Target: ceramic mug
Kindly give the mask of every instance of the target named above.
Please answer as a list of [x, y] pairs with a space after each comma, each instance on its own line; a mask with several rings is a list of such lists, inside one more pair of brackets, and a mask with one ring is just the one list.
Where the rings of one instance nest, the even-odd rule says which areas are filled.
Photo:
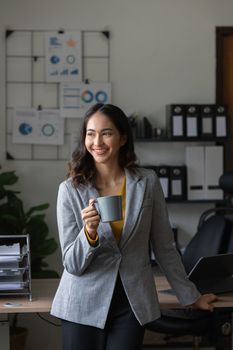
[[122, 196], [116, 195], [112, 196], [105, 196], [96, 198], [95, 203], [96, 210], [97, 210], [100, 216], [102, 222], [106, 222], [117, 221], [122, 220], [123, 217], [122, 212]]

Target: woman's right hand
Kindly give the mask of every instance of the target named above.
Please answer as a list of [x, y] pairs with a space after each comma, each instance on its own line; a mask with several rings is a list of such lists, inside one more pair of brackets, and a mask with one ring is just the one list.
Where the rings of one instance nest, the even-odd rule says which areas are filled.
[[95, 204], [95, 199], [90, 199], [89, 202], [89, 206], [85, 208], [81, 211], [82, 218], [84, 222], [86, 230], [92, 239], [95, 239], [97, 234], [97, 229], [100, 221], [100, 217], [95, 207], [94, 202]]
[[199, 297], [190, 307], [199, 309], [203, 310], [207, 310], [212, 311], [214, 310], [214, 305], [213, 307], [212, 303], [219, 300], [218, 296], [212, 293], [207, 293], [209, 294], [204, 294]]

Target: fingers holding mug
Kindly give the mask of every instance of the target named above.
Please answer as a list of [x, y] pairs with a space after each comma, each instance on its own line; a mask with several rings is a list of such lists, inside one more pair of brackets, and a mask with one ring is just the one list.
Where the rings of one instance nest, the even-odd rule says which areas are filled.
[[91, 206], [95, 207], [96, 199], [91, 198], [93, 199], [89, 199], [89, 206]]
[[96, 210], [94, 203], [95, 203], [95, 199], [90, 199], [89, 202], [89, 206], [83, 209], [82, 212], [82, 218], [85, 224], [86, 228], [89, 233], [96, 233], [100, 221], [100, 217], [97, 211]]
[[94, 235], [93, 240], [95, 236], [96, 236], [98, 227], [99, 225], [100, 219], [98, 215], [96, 218], [94, 217], [90, 219], [87, 219], [85, 222], [85, 226], [88, 233], [92, 236], [93, 234], [93, 237]]

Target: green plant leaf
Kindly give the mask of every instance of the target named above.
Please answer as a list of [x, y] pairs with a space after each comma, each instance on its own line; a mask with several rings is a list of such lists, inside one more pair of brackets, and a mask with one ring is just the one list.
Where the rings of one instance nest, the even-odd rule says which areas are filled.
[[17, 194], [21, 193], [19, 191], [15, 191], [7, 190], [4, 188], [0, 188], [0, 200], [1, 200], [5, 197], [9, 196], [11, 194]]
[[39, 215], [34, 215], [30, 217], [28, 222], [30, 222], [32, 220], [44, 221], [45, 217], [45, 214], [41, 214]]
[[4, 211], [4, 212], [0, 214], [0, 234], [22, 234], [26, 233], [24, 231], [25, 223], [23, 219], [18, 217], [18, 216], [11, 214], [7, 214], [7, 211]]
[[59, 274], [55, 271], [53, 270], [41, 270], [39, 271], [34, 271], [32, 277], [36, 279], [41, 278], [59, 278]]
[[37, 217], [33, 217], [29, 219], [30, 220], [26, 223], [26, 227], [27, 231], [30, 235], [31, 239], [34, 239], [37, 243], [40, 241], [45, 239], [48, 235], [49, 231], [48, 226], [45, 221]]
[[51, 238], [41, 242], [41, 243], [38, 247], [36, 251], [39, 255], [43, 257], [53, 254], [56, 250], [58, 246], [56, 241], [52, 238]]
[[48, 205], [50, 204], [46, 203], [41, 205], [35, 206], [31, 208], [30, 209], [26, 214], [27, 216], [31, 216], [32, 214], [33, 213], [37, 211], [41, 211], [45, 210], [50, 206]]
[[41, 261], [41, 264], [40, 262], [41, 267], [42, 267], [45, 268], [43, 267], [48, 267], [48, 263], [45, 261]]
[[4, 172], [0, 174], [0, 187], [11, 185], [15, 184], [18, 180], [18, 178], [15, 174], [15, 171], [12, 171], [8, 172]]
[[8, 205], [10, 206], [11, 210], [12, 210], [18, 213], [19, 216], [21, 216], [25, 217], [24, 211], [23, 204], [22, 200], [19, 198], [13, 193], [8, 193], [7, 196]]

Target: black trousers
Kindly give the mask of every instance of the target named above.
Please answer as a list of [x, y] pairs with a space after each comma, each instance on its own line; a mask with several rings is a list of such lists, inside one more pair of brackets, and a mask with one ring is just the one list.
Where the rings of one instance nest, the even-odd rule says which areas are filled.
[[121, 282], [120, 277], [118, 277], [110, 308], [105, 328], [101, 329], [95, 327], [83, 325], [63, 320], [62, 321], [63, 350], [140, 350], [142, 346], [144, 334], [144, 329], [137, 320], [132, 311]]

